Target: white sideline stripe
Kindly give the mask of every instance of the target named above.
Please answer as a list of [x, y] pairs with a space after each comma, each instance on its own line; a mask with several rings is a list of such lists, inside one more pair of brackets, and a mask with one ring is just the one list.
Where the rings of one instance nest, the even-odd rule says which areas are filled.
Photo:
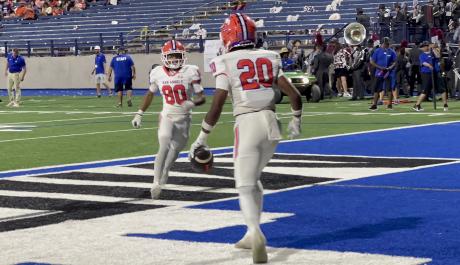
[[[268, 162], [271, 163], [288, 163], [286, 164], [293, 163], [312, 163], [331, 164], [365, 164], [369, 162], [350, 162], [332, 161], [312, 160], [292, 160], [276, 159], [272, 159]], [[215, 162], [232, 162], [233, 164], [233, 158], [220, 158], [217, 156], [215, 156], [214, 159]]]
[[100, 119], [116, 118], [127, 117], [131, 117], [128, 115], [117, 115], [117, 116], [91, 117], [86, 118], [70, 119], [51, 120], [33, 121], [26, 122], [8, 123], [3, 123], [6, 125], [12, 125], [27, 124], [46, 123], [62, 122], [73, 121], [89, 120]]
[[0, 222], [3, 220], [16, 217], [17, 216], [34, 214], [43, 213], [47, 211], [41, 210], [23, 209], [13, 208], [0, 207]]
[[[20, 138], [4, 140], [1, 140], [0, 143], [6, 142], [10, 142], [25, 141], [30, 140], [49, 139], [53, 138], [70, 137], [78, 136], [93, 135], [111, 133], [125, 132], [129, 131], [150, 130], [154, 129], [158, 129], [158, 125], [154, 127], [144, 128], [135, 129], [135, 128], [120, 130], [100, 131], [96, 132], [92, 132], [73, 134], [60, 135], [48, 136], [37, 137], [27, 138]], [[216, 124], [234, 123], [234, 121], [225, 121], [223, 122], [219, 122]], [[192, 123], [191, 126], [201, 126], [201, 123]]]
[[33, 218], [44, 216], [52, 215], [55, 214], [62, 213], [62, 211], [39, 211], [41, 212], [34, 213], [17, 215], [6, 218], [4, 218], [0, 219], [0, 223], [2, 222], [18, 220], [22, 219]]
[[[428, 126], [437, 125], [442, 125], [446, 124], [459, 123], [459, 121], [450, 121], [446, 122], [441, 122], [425, 124], [405, 126], [395, 127], [383, 129], [379, 129], [356, 132], [339, 134], [328, 135], [315, 137], [298, 139], [292, 140], [284, 140], [279, 143], [282, 143], [305, 141], [332, 138], [336, 137], [354, 135], [377, 132], [385, 131], [389, 131], [412, 128]], [[122, 161], [128, 159], [134, 159], [139, 158], [152, 157], [152, 155], [148, 155], [146, 156], [142, 156], [119, 158], [107, 160], [101, 160], [82, 163], [75, 163], [59, 165], [48, 166], [14, 170], [2, 171], [0, 173], [4, 173], [21, 172], [29, 170], [47, 169], [59, 167], [75, 166], [82, 165], [90, 165], [95, 163], [108, 162]], [[453, 158], [431, 157], [400, 157], [406, 159], [435, 159], [452, 160], [459, 160], [460, 158]], [[212, 150], [219, 150], [233, 148], [233, 146], [227, 146], [225, 147], [220, 147], [212, 148]], [[359, 157], [380, 157], [382, 156], [368, 156], [350, 155], [346, 156]], [[339, 155], [331, 155], [317, 154], [323, 156], [341, 156]], [[65, 172], [74, 171], [76, 170], [63, 170], [58, 172]], [[382, 157], [384, 158], [399, 158], [397, 157]], [[180, 154], [188, 153], [188, 151], [184, 151]], [[313, 155], [311, 154], [301, 153], [304, 155]], [[277, 153], [280, 154], [286, 154], [284, 153]], [[34, 174], [37, 175], [43, 175], [41, 174]], [[296, 155], [295, 153], [291, 155]]]
[[33, 130], [16, 129], [1, 129], [0, 127], [0, 132], [30, 132]]
[[[153, 180], [154, 170], [152, 169], [124, 167], [125, 166], [114, 166], [112, 167], [104, 167], [100, 168], [82, 169], [75, 172], [94, 173], [111, 174], [122, 175], [126, 176], [127, 175], [132, 175], [151, 176]], [[174, 171], [170, 171], [169, 174], [170, 177], [188, 177], [192, 178], [197, 177], [201, 178], [218, 179], [230, 179], [232, 178], [215, 175], [209, 174], [200, 174], [192, 172], [188, 173]], [[125, 179], [129, 180], [129, 176]]]
[[[92, 201], [96, 202], [117, 203], [140, 204], [155, 205], [178, 206], [183, 206], [188, 205], [195, 202], [191, 201], [160, 200], [142, 199], [135, 198], [115, 197], [95, 195], [76, 194], [60, 193], [36, 192], [20, 191], [16, 191], [0, 190], [0, 196], [9, 196], [25, 198], [26, 197], [39, 198], [56, 199], [60, 199], [80, 201]], [[0, 213], [4, 214], [3, 212], [0, 207]]]
[[[137, 112], [130, 112], [110, 111], [112, 112], [104, 111], [99, 112], [91, 111], [64, 111], [66, 110], [58, 111], [49, 111], [29, 110], [27, 111], [21, 110], [17, 111], [0, 111], [0, 114], [26, 114], [30, 113], [45, 114], [54, 114], [58, 113], [71, 114], [92, 114], [94, 115], [111, 114], [134, 115]], [[144, 114], [146, 115], [151, 114], [159, 114], [162, 112], [148, 111]], [[231, 115], [234, 113], [230, 112], [223, 112], [220, 114], [225, 115]], [[201, 112], [195, 111], [197, 112], [193, 112], [193, 114], [205, 114], [208, 112]]]
[[[122, 187], [139, 188], [150, 189], [152, 185], [151, 183], [127, 182], [98, 181], [77, 180], [71, 179], [53, 179], [49, 178], [33, 177], [24, 176], [10, 179], [12, 181], [23, 182], [44, 183], [48, 184], [69, 185], [97, 186], [114, 187]], [[165, 189], [173, 190], [186, 191], [208, 192], [213, 193], [236, 193], [236, 189], [224, 188], [219, 188], [205, 187], [184, 185], [166, 184]]]

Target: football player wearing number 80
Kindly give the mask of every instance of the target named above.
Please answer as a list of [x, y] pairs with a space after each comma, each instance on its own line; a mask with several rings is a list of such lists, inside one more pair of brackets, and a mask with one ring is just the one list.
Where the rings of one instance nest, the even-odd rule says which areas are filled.
[[220, 36], [227, 53], [211, 60], [211, 68], [216, 79], [216, 90], [211, 107], [202, 123], [202, 130], [190, 150], [189, 157], [193, 158], [196, 149], [202, 146], [206, 146], [208, 136], [211, 132], [219, 119], [224, 104], [228, 95], [232, 99], [233, 113], [235, 117], [234, 134], [234, 169], [236, 187], [239, 194], [239, 202], [247, 227], [247, 232], [235, 246], [239, 248], [252, 249], [253, 263], [266, 263], [268, 259], [266, 248], [266, 239], [260, 228], [260, 219], [262, 210], [263, 188], [260, 179], [261, 172], [271, 158], [281, 137], [280, 126], [275, 111], [273, 86], [276, 84], [290, 99], [293, 117], [288, 126], [289, 138], [300, 135], [301, 124], [302, 104], [300, 95], [283, 74], [280, 56], [277, 52], [255, 49], [256, 35], [256, 27], [254, 21], [244, 14], [234, 13], [226, 20], [221, 28]]
[[151, 70], [150, 75], [150, 86], [148, 91], [144, 97], [142, 105], [132, 121], [133, 127], [140, 128], [143, 114], [148, 108], [152, 102], [155, 93], [159, 91], [163, 98], [163, 108], [160, 114], [158, 132], [159, 149], [156, 156], [154, 164], [154, 178], [151, 193], [152, 199], [158, 199], [162, 190], [167, 182], [169, 171], [172, 165], [177, 158], [180, 151], [186, 146], [189, 136], [189, 132], [191, 121], [191, 110], [196, 106], [203, 105], [205, 101], [199, 68], [194, 65], [185, 65], [186, 53], [184, 46], [179, 41], [171, 40], [164, 44], [161, 51], [163, 66], [158, 66]]

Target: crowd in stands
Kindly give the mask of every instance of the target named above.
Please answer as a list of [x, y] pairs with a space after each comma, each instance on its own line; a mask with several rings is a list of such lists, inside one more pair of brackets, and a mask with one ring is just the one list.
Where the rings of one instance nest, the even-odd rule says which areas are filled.
[[[398, 42], [406, 38], [411, 42], [420, 42], [432, 36], [437, 35], [439, 39], [448, 38], [454, 41], [454, 34], [459, 25], [460, 13], [460, 1], [456, 0], [428, 0], [430, 1], [419, 4], [418, 1], [414, 1], [415, 5], [413, 9], [409, 10], [407, 3], [397, 3], [392, 6], [381, 4], [377, 13], [377, 22], [379, 30], [380, 37], [389, 37]], [[456, 36], [456, 42], [460, 37], [460, 31]]]
[[[325, 43], [321, 35], [321, 28], [318, 28], [314, 42], [314, 50], [308, 53], [301, 49], [302, 40], [291, 41], [279, 51], [284, 71], [301, 70], [309, 74], [315, 75], [322, 94], [322, 98], [329, 96], [347, 97], [351, 100], [358, 100], [363, 99], [365, 95], [371, 95], [374, 90], [376, 79], [383, 77], [386, 81], [383, 85], [384, 89], [380, 92], [378, 104], [382, 104], [385, 95], [391, 94], [392, 102], [397, 105], [401, 97], [408, 97], [415, 96], [423, 92], [421, 76], [423, 66], [420, 60], [420, 56], [423, 52], [423, 47], [429, 46], [434, 58], [439, 62], [439, 73], [436, 86], [443, 87], [450, 98], [460, 99], [460, 75], [458, 71], [460, 67], [460, 50], [454, 45], [447, 45], [451, 41], [443, 34], [438, 34], [453, 22], [447, 22], [453, 19], [457, 20], [460, 16], [460, 3], [457, 11], [457, 2], [448, 2], [454, 8], [448, 21], [446, 17], [433, 22], [429, 29], [430, 35], [424, 36], [426, 38], [415, 39], [411, 42], [403, 37], [399, 38], [388, 38], [397, 35], [393, 33], [386, 35], [382, 28], [377, 32], [368, 31], [365, 41], [358, 45], [348, 45], [342, 37], [332, 38]], [[375, 51], [383, 47], [387, 53], [395, 53], [395, 64], [382, 73], [370, 62]], [[356, 19], [359, 23], [363, 24], [365, 28], [370, 29], [371, 19], [362, 9], [358, 9]], [[398, 30], [397, 26], [403, 17], [398, 13], [385, 22], [390, 24], [389, 30]], [[395, 5], [395, 11], [407, 10], [407, 6], [401, 5]], [[457, 34], [460, 38], [460, 27], [456, 27]], [[258, 43], [264, 43], [265, 39], [260, 37]], [[433, 7], [437, 5], [444, 6], [438, 2], [433, 2]], [[437, 15], [437, 9], [433, 8], [434, 14]], [[265, 47], [259, 44], [258, 47]]]
[[[26, 20], [34, 20], [41, 16], [58, 16], [70, 12], [79, 12], [88, 8], [89, 4], [96, 2], [98, 0], [0, 0], [1, 19], [18, 18]], [[105, 0], [105, 4], [115, 5], [120, 1]]]

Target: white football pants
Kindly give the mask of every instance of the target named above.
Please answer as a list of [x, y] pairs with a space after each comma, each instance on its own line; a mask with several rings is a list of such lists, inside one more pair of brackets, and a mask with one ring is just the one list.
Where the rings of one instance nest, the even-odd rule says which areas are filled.
[[190, 115], [168, 115], [160, 114], [160, 118], [158, 132], [159, 149], [154, 162], [154, 183], [162, 185], [166, 184], [170, 168], [180, 153], [186, 145], [189, 137], [189, 132], [191, 121]]

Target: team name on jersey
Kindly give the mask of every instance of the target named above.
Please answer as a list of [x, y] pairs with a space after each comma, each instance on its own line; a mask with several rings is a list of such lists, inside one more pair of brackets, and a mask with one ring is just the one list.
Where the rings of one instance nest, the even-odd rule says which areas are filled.
[[181, 84], [185, 83], [185, 81], [181, 79], [177, 79], [175, 80], [162, 80], [162, 84], [165, 85], [177, 84]]
[[127, 57], [118, 57], [117, 56], [116, 61], [126, 61], [127, 59]]

